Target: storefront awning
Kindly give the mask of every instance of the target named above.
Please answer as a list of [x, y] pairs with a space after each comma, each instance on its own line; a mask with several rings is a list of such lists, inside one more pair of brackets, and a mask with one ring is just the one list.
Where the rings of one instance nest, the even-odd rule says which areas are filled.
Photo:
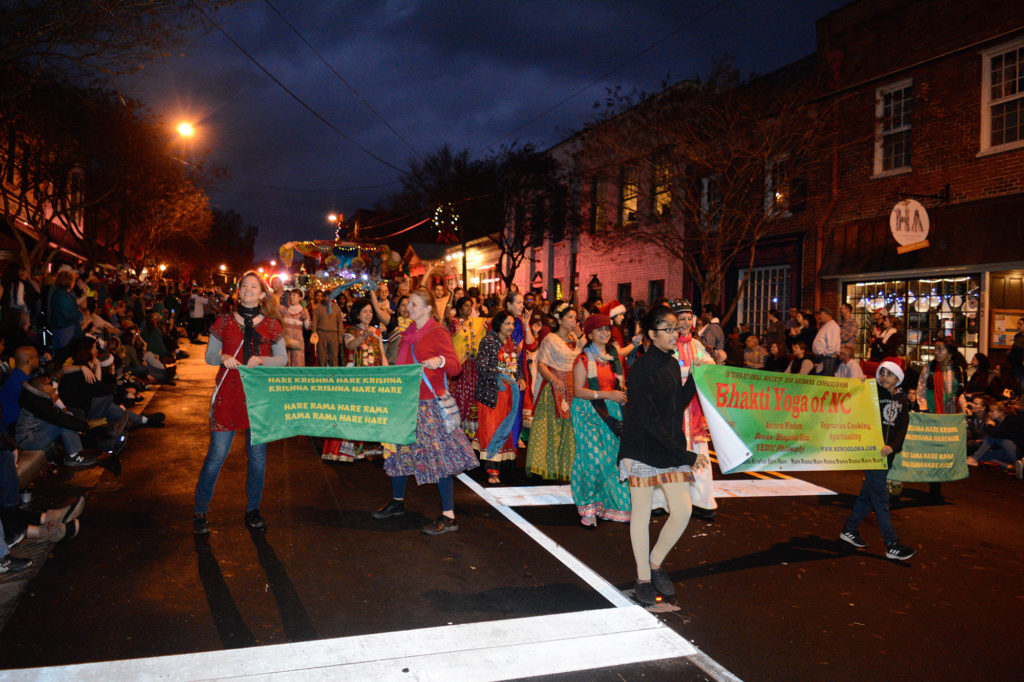
[[897, 253], [898, 245], [890, 232], [888, 215], [874, 218], [826, 226], [823, 267], [820, 276], [826, 278], [903, 271], [944, 269], [957, 270], [990, 264], [1019, 264], [1024, 258], [1024, 194], [947, 206], [927, 207], [930, 221], [929, 247], [902, 254]]

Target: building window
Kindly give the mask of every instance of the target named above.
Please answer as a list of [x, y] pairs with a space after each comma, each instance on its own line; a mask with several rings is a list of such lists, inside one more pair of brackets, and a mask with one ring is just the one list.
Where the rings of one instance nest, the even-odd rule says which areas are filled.
[[[737, 321], [745, 327], [746, 331], [761, 336], [767, 328], [768, 322], [767, 314], [769, 310], [774, 309], [784, 315], [789, 306], [790, 274], [790, 265], [782, 265], [756, 268], [752, 269], [746, 283], [743, 295], [739, 300], [737, 306]], [[747, 271], [743, 268], [738, 275], [738, 283], [742, 282]]]
[[634, 166], [623, 166], [620, 171], [620, 226], [624, 226], [635, 222], [637, 215], [639, 192], [638, 169]]
[[996, 151], [1024, 146], [1024, 39], [983, 53], [981, 152]]
[[665, 297], [665, 279], [659, 279], [657, 280], [650, 280], [648, 290], [648, 303], [649, 307], [654, 307], [655, 302]]
[[979, 349], [980, 294], [980, 274], [956, 276], [859, 282], [846, 284], [844, 288], [844, 300], [851, 305], [860, 324], [859, 352], [862, 358], [869, 357], [873, 311], [882, 308], [900, 321], [899, 333], [904, 346], [902, 352], [913, 364], [922, 365], [932, 360], [934, 356], [933, 340], [940, 337], [953, 336], [968, 361]]
[[796, 165], [788, 158], [774, 161], [766, 164], [765, 181], [765, 196], [764, 200], [765, 214], [767, 218], [787, 217], [805, 210], [807, 199], [807, 184], [804, 178], [794, 177]]
[[878, 128], [876, 136], [874, 174], [880, 175], [892, 172], [905, 172], [911, 169], [911, 119], [913, 100], [913, 87], [912, 80], [908, 79], [880, 88], [876, 91], [876, 117]]
[[631, 287], [631, 283], [621, 283], [617, 285], [617, 300], [624, 304], [628, 301], [632, 299]]
[[655, 154], [652, 159], [651, 211], [656, 216], [668, 216], [671, 208], [672, 195], [671, 191], [672, 175], [670, 168], [668, 153], [663, 151]]
[[699, 179], [700, 187], [700, 225], [703, 230], [708, 231], [716, 230], [720, 224], [721, 217], [722, 197], [718, 185], [717, 175], [703, 177]]
[[606, 221], [605, 204], [607, 195], [605, 179], [602, 177], [596, 177], [591, 180], [591, 222], [590, 226], [592, 232], [599, 232], [605, 230], [606, 226]]

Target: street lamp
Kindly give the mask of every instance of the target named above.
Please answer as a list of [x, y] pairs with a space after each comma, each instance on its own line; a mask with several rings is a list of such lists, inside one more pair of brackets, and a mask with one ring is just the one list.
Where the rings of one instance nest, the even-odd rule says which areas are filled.
[[183, 121], [177, 125], [176, 129], [179, 135], [183, 137], [193, 137], [196, 131], [194, 126], [191, 122]]
[[226, 270], [226, 265], [222, 263], [222, 264], [219, 265], [219, 269], [221, 272], [225, 272]]

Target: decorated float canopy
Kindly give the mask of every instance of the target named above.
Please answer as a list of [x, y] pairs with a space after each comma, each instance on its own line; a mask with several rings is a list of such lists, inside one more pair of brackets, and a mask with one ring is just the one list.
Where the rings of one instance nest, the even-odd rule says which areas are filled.
[[361, 243], [338, 240], [308, 240], [287, 242], [279, 248], [279, 261], [287, 267], [291, 267], [296, 252], [317, 262], [315, 273], [300, 272], [294, 281], [299, 288], [331, 291], [339, 287], [350, 288], [359, 295], [364, 295], [375, 289], [380, 281], [397, 275], [400, 271], [401, 255], [383, 244]]

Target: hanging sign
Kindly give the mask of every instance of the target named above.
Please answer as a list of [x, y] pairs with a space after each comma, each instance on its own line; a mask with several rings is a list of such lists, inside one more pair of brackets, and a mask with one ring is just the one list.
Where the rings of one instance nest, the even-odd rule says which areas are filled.
[[892, 235], [900, 245], [897, 250], [900, 254], [927, 247], [929, 244], [927, 240], [930, 226], [929, 217], [925, 208], [918, 201], [911, 199], [906, 199], [897, 203], [891, 212], [889, 222]]

